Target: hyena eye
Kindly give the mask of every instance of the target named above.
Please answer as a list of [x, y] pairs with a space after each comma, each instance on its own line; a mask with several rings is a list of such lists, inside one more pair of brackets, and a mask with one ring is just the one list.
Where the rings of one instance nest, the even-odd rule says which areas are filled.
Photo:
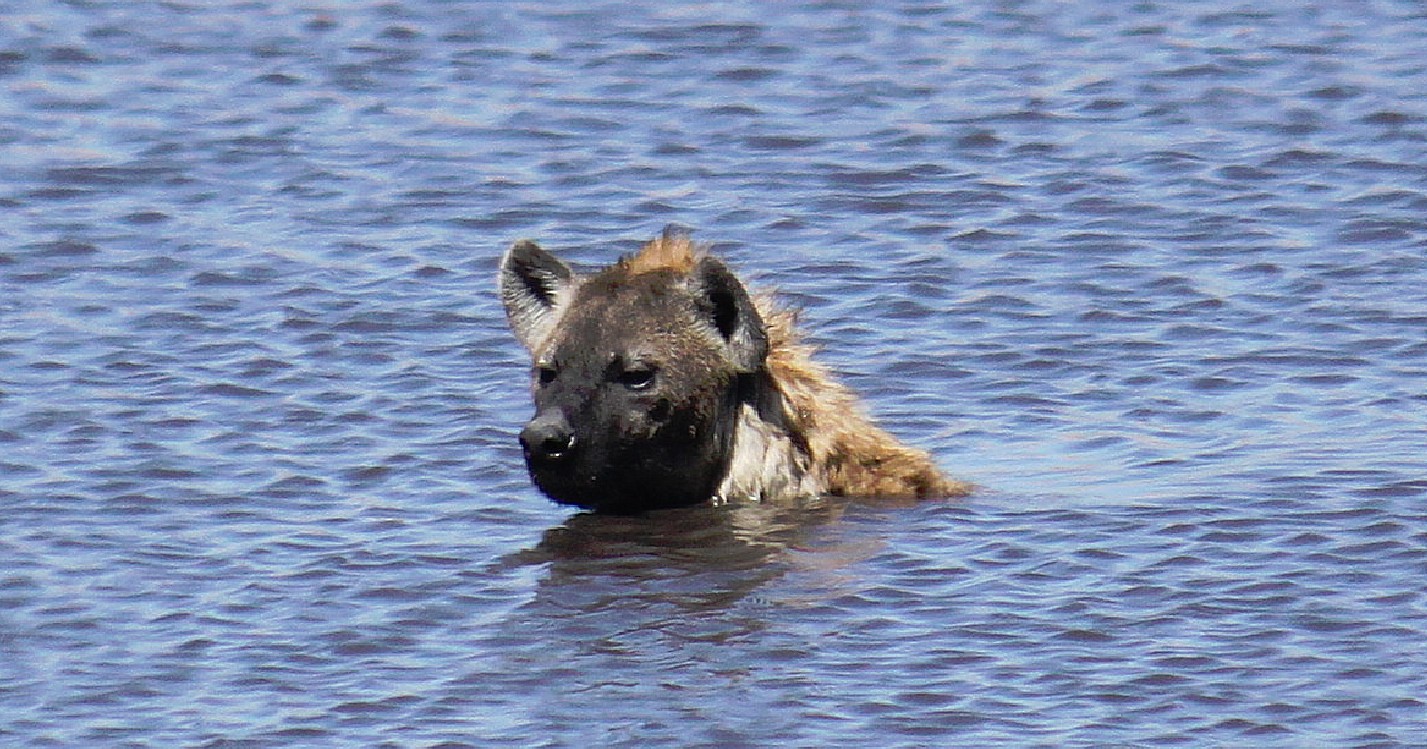
[[621, 371], [617, 377], [618, 382], [631, 391], [642, 391], [650, 389], [655, 383], [655, 372], [653, 368], [642, 367]]
[[552, 366], [538, 366], [536, 376], [539, 384], [543, 386], [551, 384], [558, 377], [558, 371]]

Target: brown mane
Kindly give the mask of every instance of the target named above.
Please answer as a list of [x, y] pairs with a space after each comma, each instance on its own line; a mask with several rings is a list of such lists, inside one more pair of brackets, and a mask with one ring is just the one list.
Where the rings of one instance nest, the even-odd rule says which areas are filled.
[[703, 254], [703, 249], [694, 243], [687, 234], [674, 230], [665, 230], [662, 234], [644, 245], [638, 253], [621, 259], [619, 265], [628, 272], [635, 275], [664, 270], [682, 274], [691, 272]]

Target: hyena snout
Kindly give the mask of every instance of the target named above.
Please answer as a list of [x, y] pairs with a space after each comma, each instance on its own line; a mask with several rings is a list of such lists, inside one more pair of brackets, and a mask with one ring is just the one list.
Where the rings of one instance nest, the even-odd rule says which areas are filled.
[[568, 459], [573, 452], [575, 445], [575, 437], [572, 428], [562, 413], [557, 412], [539, 414], [530, 421], [520, 433], [519, 438], [526, 455], [533, 460], [544, 462], [558, 462]]

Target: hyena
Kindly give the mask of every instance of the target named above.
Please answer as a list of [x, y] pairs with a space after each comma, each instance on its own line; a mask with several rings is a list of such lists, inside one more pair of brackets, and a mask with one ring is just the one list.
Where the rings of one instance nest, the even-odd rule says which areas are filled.
[[904, 445], [869, 420], [853, 394], [812, 358], [813, 350], [795, 332], [795, 314], [766, 294], [750, 294], [727, 266], [680, 232], [668, 230], [637, 252], [591, 275], [579, 275], [531, 241], [516, 242], [502, 257], [499, 290], [512, 328], [532, 357], [535, 414], [519, 435], [529, 470], [539, 488], [557, 502], [605, 512], [623, 513], [725, 500], [768, 500], [824, 494], [896, 497], [956, 496], [967, 493], [969, 485], [943, 477], [927, 453]]

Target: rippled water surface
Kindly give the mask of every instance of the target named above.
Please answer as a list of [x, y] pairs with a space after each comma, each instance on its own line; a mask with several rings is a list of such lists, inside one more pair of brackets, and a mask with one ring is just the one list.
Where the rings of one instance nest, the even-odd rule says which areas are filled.
[[[10, 746], [1421, 746], [1427, 738], [1427, 17], [1420, 3], [817, 2], [809, 3], [76, 2], [0, 3], [0, 745]], [[966, 502], [703, 508], [632, 519], [579, 515], [543, 500], [526, 479], [513, 435], [527, 416], [526, 363], [491, 292], [497, 256], [515, 238], [532, 237], [586, 266], [631, 249], [669, 223], [688, 225], [745, 273], [802, 305], [814, 337], [888, 427], [983, 488]]]

